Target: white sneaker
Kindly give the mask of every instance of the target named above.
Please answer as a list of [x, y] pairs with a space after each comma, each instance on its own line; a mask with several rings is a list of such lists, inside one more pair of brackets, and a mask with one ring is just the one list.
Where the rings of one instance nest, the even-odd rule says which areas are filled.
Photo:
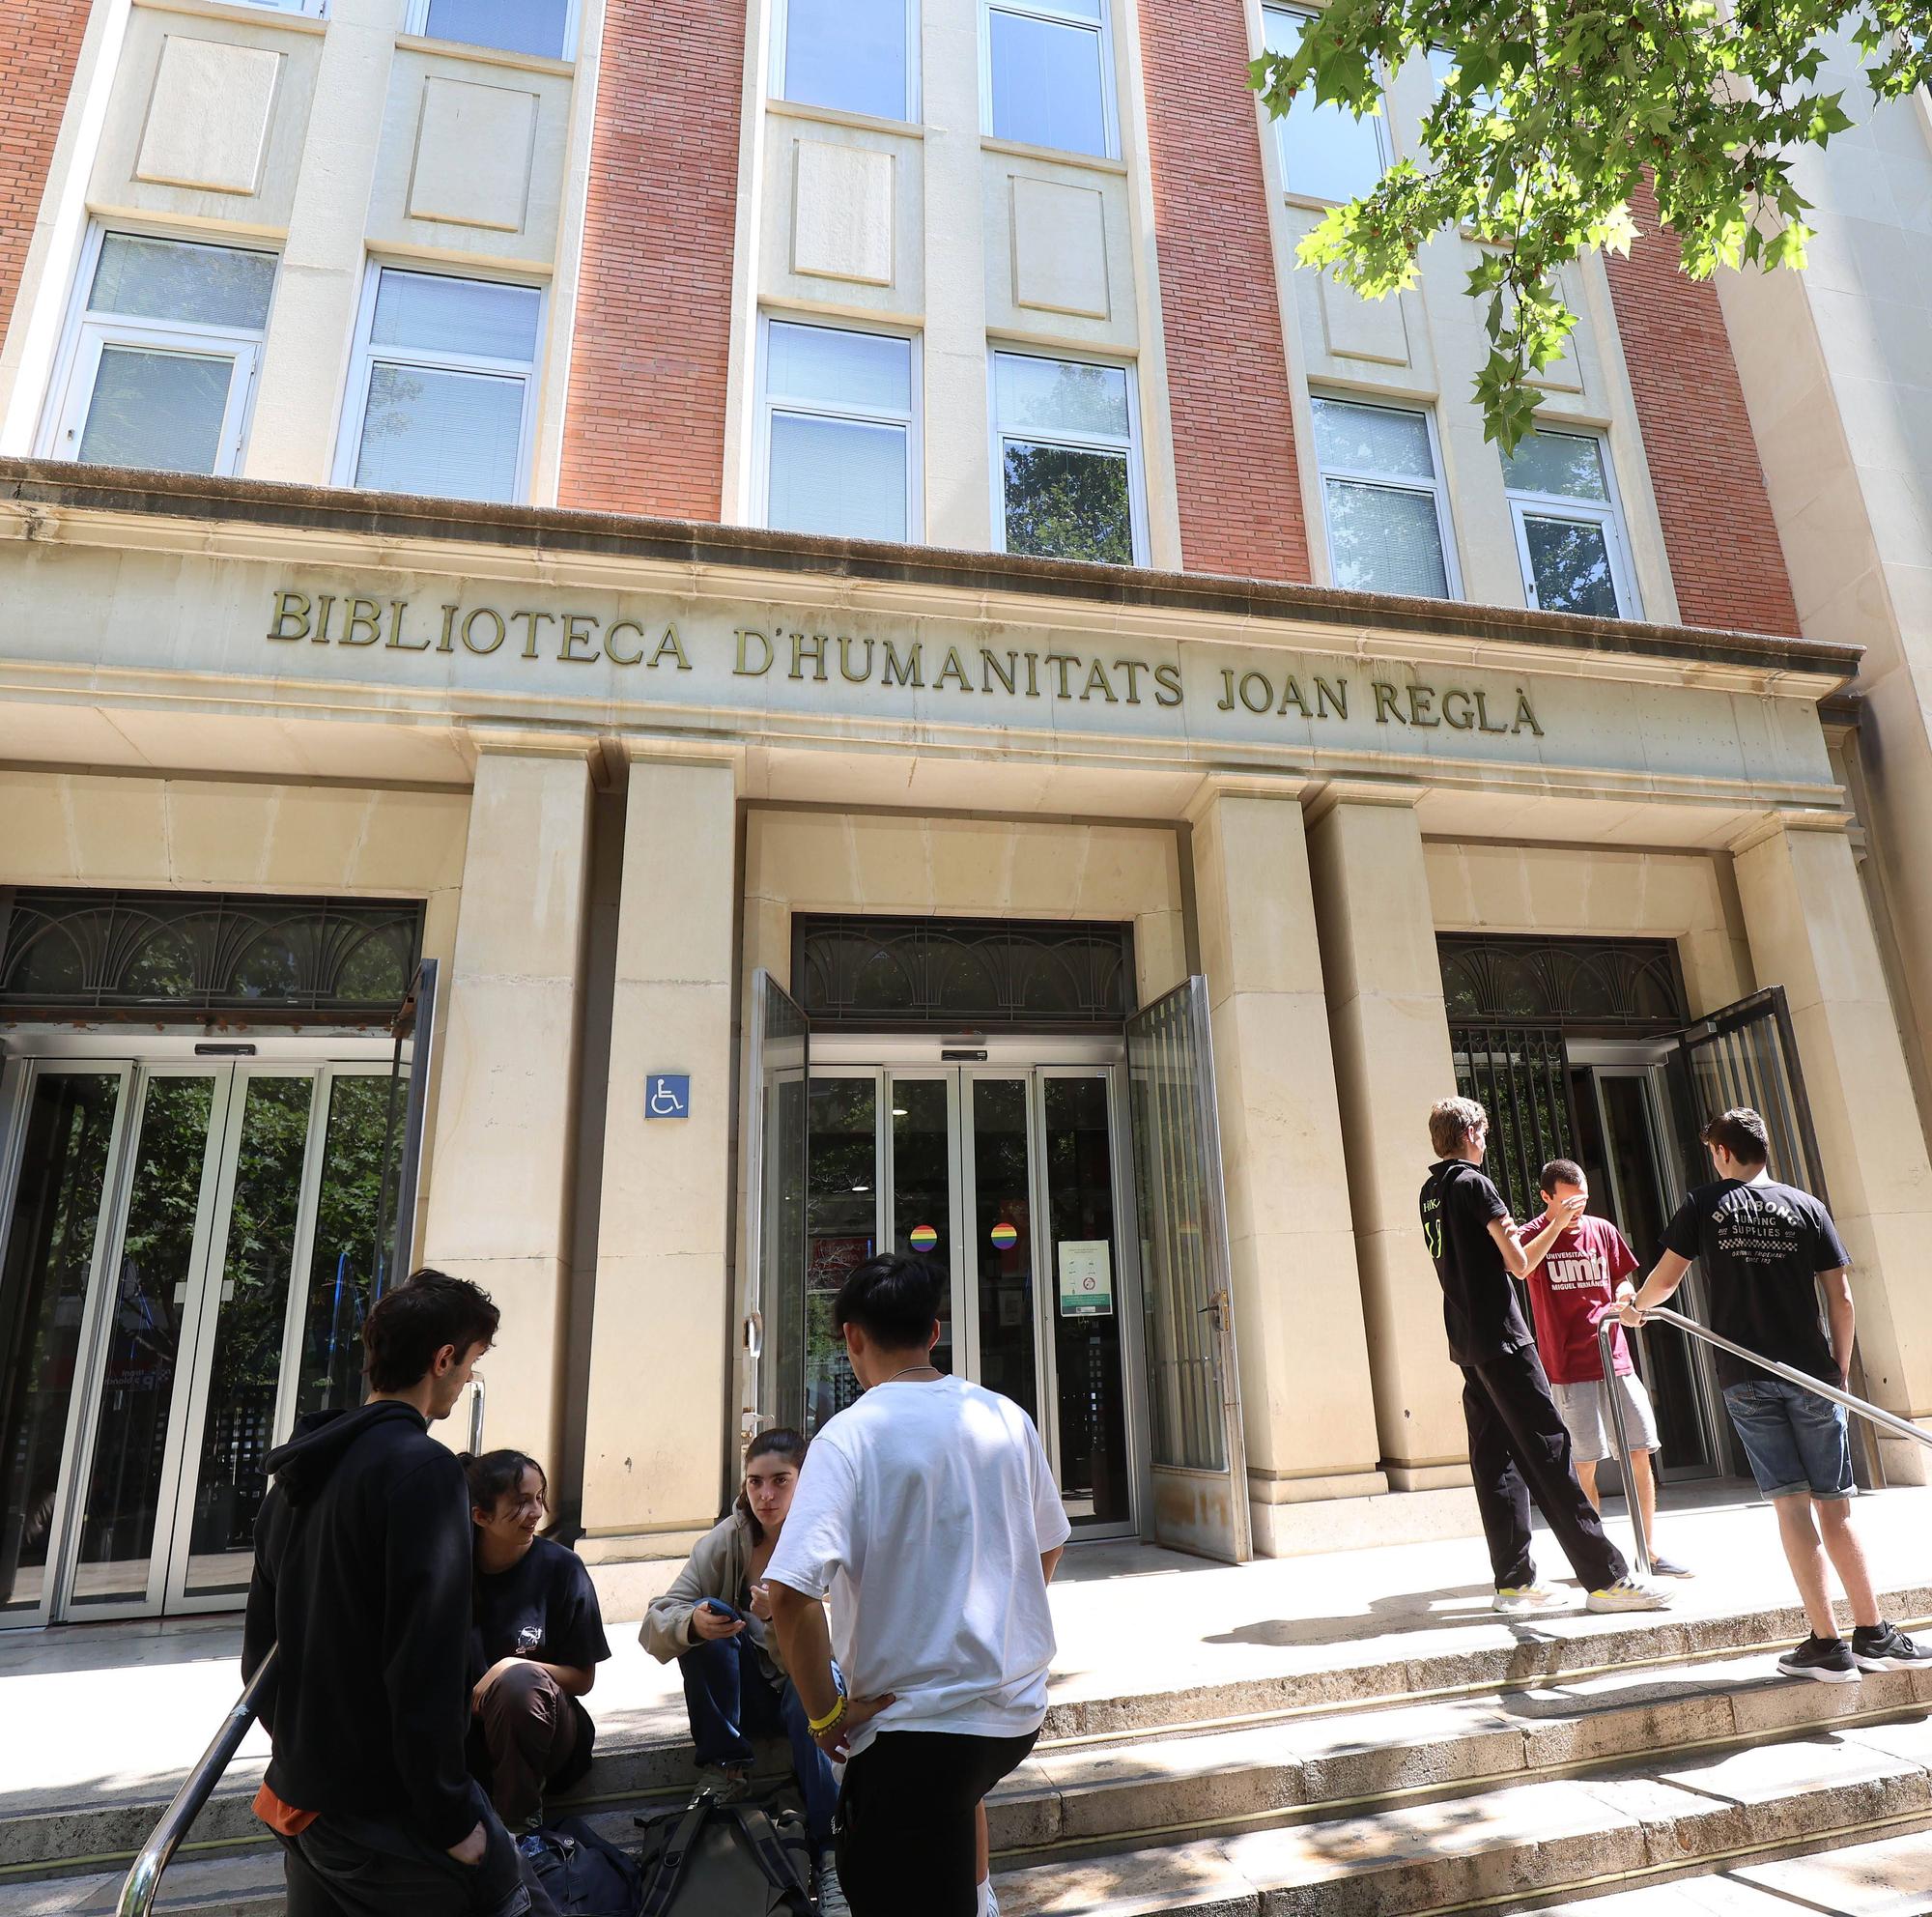
[[1565, 1602], [1565, 1593], [1537, 1584], [1520, 1587], [1498, 1588], [1492, 1608], [1497, 1613], [1508, 1615], [1544, 1611], [1560, 1606]]
[[851, 1917], [850, 1906], [842, 1890], [832, 1854], [828, 1851], [821, 1861], [817, 1883], [817, 1909], [821, 1917]]
[[992, 1883], [990, 1878], [978, 1886], [980, 1902], [978, 1917], [999, 1917], [999, 1908]]
[[1585, 1600], [1588, 1612], [1603, 1614], [1668, 1609], [1671, 1603], [1671, 1597], [1654, 1586], [1628, 1573], [1610, 1587], [1591, 1591]]

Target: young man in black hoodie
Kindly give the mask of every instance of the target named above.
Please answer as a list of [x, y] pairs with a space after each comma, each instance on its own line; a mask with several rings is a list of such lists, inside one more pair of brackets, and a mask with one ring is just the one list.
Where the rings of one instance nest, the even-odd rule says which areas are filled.
[[468, 1660], [472, 1602], [471, 1524], [466, 1479], [456, 1455], [429, 1436], [429, 1424], [448, 1416], [497, 1331], [499, 1314], [486, 1293], [465, 1281], [424, 1270], [377, 1302], [363, 1328], [369, 1398], [358, 1410], [312, 1415], [266, 1462], [274, 1483], [260, 1512], [242, 1665], [249, 1678], [273, 1646], [276, 1670], [262, 1712], [273, 1749], [256, 1810], [283, 1839], [289, 1917], [513, 1917], [553, 1906], [526, 1883], [515, 1845], [466, 1767], [470, 1698]]

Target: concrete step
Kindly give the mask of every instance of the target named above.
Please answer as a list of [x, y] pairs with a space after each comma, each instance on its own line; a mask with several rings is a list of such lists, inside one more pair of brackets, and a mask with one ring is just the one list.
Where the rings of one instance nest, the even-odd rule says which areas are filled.
[[[1465, 1908], [1586, 1910], [1594, 1917], [1787, 1917], [1795, 1910], [1846, 1911], [1849, 1917], [1918, 1917], [1932, 1905], [1932, 1716], [1918, 1709], [1908, 1722], [1837, 1724], [1727, 1748], [1653, 1756], [1643, 1764], [1600, 1765], [1575, 1775], [1495, 1785], [1230, 1834], [1169, 1833], [1169, 1842], [1098, 1857], [1001, 1858], [997, 1888], [1006, 1917], [1420, 1917]], [[278, 1859], [270, 1850], [181, 1862], [166, 1879], [159, 1909], [185, 1917], [273, 1917], [282, 1901]], [[107, 1917], [119, 1889], [118, 1872], [0, 1885], [0, 1917]], [[612, 1835], [628, 1833], [626, 1813], [601, 1814]], [[1756, 1903], [1734, 1901], [1738, 1884], [1763, 1894]]]
[[[1040, 1759], [1064, 1747], [1148, 1740], [1174, 1733], [1236, 1731], [1296, 1718], [1327, 1718], [1386, 1709], [1397, 1702], [1415, 1704], [1534, 1695], [1542, 1686], [1584, 1687], [1600, 1677], [1632, 1678], [1719, 1659], [1767, 1667], [1770, 1657], [1804, 1634], [1802, 1615], [1793, 1608], [1768, 1606], [1705, 1617], [1649, 1615], [1496, 1620], [1488, 1645], [1449, 1646], [1352, 1663], [1348, 1643], [1337, 1643], [1333, 1664], [1222, 1683], [1056, 1697], [1042, 1731]], [[37, 1868], [85, 1869], [132, 1858], [180, 1781], [176, 1774], [0, 1815], [0, 1882]], [[669, 1798], [689, 1790], [696, 1779], [686, 1738], [631, 1734], [607, 1727], [581, 1798], [593, 1806]], [[200, 1846], [259, 1843], [263, 1833], [248, 1808], [261, 1773], [259, 1761], [238, 1764], [197, 1819], [191, 1842]], [[1887, 1614], [1903, 1620], [1932, 1616], [1932, 1587], [1887, 1591]], [[203, 1727], [193, 1726], [183, 1744], [198, 1747]], [[1012, 1843], [1028, 1842], [1017, 1823]], [[1736, 1669], [1714, 1681], [1734, 1682]]]

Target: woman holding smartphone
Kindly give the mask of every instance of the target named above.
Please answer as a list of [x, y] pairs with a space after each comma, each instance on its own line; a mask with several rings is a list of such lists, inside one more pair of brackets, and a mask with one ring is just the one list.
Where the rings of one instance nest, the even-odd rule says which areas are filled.
[[728, 1791], [741, 1790], [753, 1760], [753, 1734], [788, 1736], [810, 1837], [821, 1851], [829, 1847], [838, 1790], [832, 1765], [810, 1733], [807, 1714], [783, 1669], [762, 1579], [789, 1511], [809, 1442], [794, 1430], [775, 1429], [758, 1434], [748, 1448], [742, 1489], [731, 1513], [699, 1542], [674, 1585], [648, 1609], [639, 1639], [654, 1658], [680, 1665], [697, 1763], [722, 1771]]

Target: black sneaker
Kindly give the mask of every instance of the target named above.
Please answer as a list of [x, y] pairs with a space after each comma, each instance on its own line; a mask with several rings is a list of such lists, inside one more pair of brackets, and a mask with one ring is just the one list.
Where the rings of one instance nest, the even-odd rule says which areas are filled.
[[1860, 1626], [1855, 1629], [1851, 1642], [1852, 1656], [1860, 1669], [1866, 1671], [1901, 1670], [1932, 1665], [1932, 1645], [1920, 1646], [1914, 1640], [1882, 1619], [1878, 1626]]
[[1822, 1639], [1813, 1634], [1798, 1646], [1778, 1658], [1777, 1669], [1782, 1674], [1806, 1677], [1829, 1683], [1858, 1682], [1861, 1673], [1850, 1647], [1842, 1638]]

